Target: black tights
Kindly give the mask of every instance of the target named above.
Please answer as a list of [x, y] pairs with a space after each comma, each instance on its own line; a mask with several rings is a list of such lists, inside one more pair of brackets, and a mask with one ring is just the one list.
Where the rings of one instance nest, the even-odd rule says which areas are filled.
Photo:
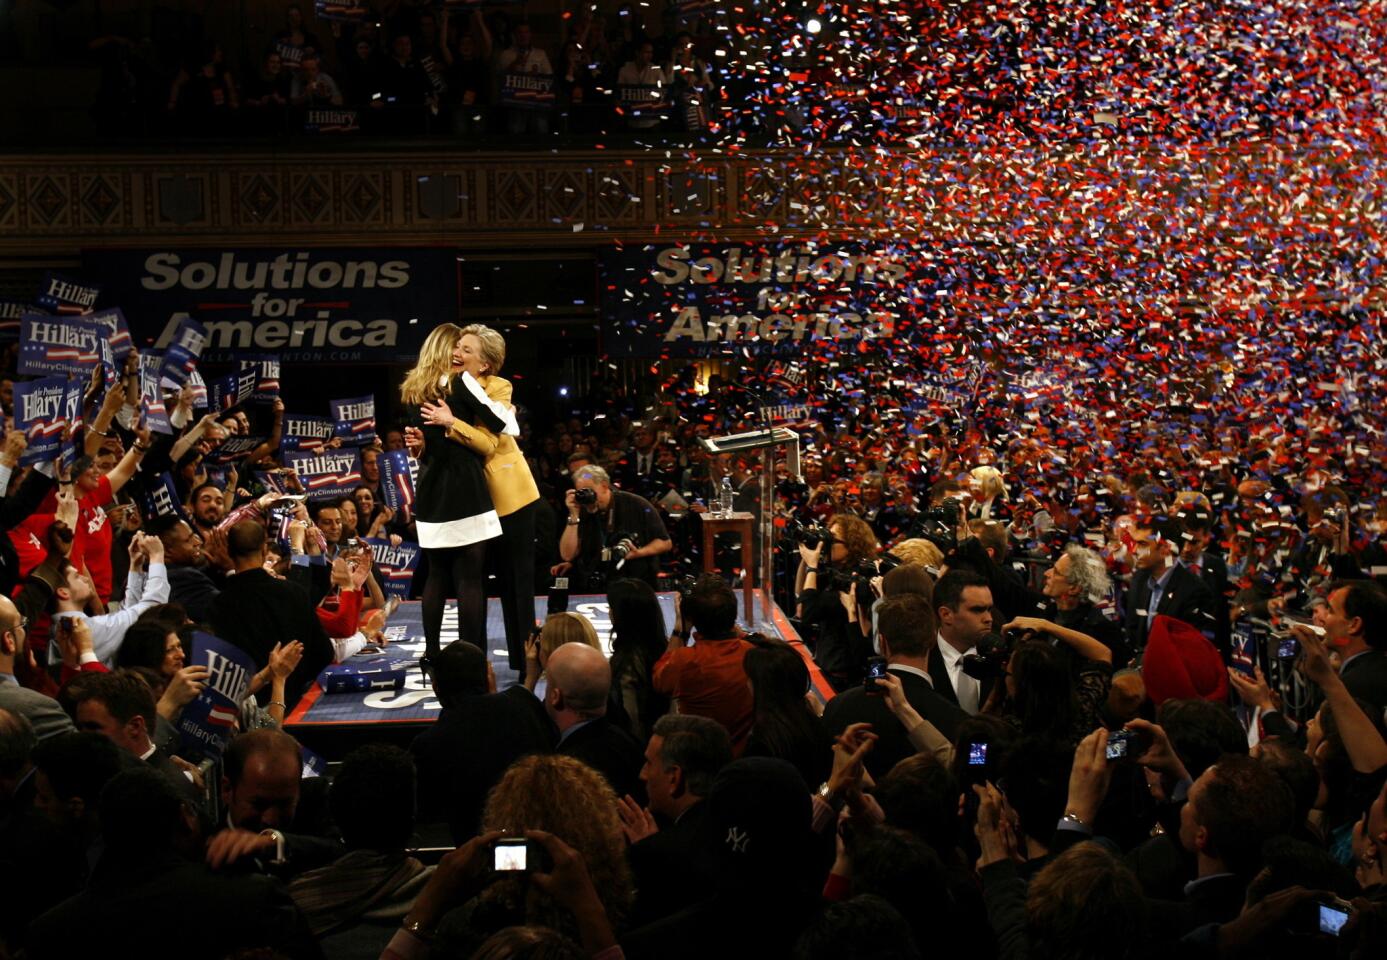
[[434, 656], [441, 648], [441, 626], [445, 607], [449, 596], [456, 596], [458, 603], [458, 637], [486, 650], [486, 603], [484, 573], [485, 543], [479, 542], [462, 547], [427, 549], [428, 572], [422, 595], [422, 609], [427, 655]]

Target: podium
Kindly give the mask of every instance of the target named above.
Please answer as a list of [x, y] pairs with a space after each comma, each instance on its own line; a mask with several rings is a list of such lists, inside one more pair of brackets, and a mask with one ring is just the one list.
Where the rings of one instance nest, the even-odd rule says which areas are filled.
[[[761, 611], [765, 618], [774, 607], [773, 584], [775, 537], [775, 465], [777, 448], [785, 448], [789, 474], [800, 476], [799, 436], [785, 428], [766, 428], [753, 431], [700, 440], [711, 454], [742, 454], [751, 451], [760, 451], [760, 486], [759, 549], [755, 550], [755, 589], [762, 593]], [[703, 514], [705, 567], [711, 560], [711, 542], [717, 532], [743, 530], [742, 551], [744, 560], [743, 591], [746, 625], [749, 629], [765, 633], [774, 631], [772, 624], [752, 621], [753, 615], [751, 574], [753, 567], [744, 561], [752, 549], [751, 537], [746, 536], [755, 518], [751, 514], [735, 513], [727, 517]]]

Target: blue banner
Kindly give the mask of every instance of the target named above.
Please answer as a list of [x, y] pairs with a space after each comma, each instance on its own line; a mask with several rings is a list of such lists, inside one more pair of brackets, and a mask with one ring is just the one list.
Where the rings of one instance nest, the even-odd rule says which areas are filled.
[[281, 449], [285, 451], [322, 451], [335, 434], [333, 421], [325, 417], [286, 413], [283, 422]]
[[163, 357], [160, 353], [148, 352], [139, 355], [141, 400], [145, 413], [145, 419], [150, 431], [170, 435], [174, 432], [166, 409], [161, 382], [161, 372], [163, 368]]
[[229, 411], [250, 399], [255, 391], [259, 375], [258, 370], [254, 365], [239, 372], [214, 380], [208, 385], [210, 409], [219, 412]]
[[254, 403], [270, 404], [280, 397], [280, 361], [277, 355], [256, 355], [241, 358], [241, 371], [254, 369], [257, 376], [254, 391], [250, 398]]
[[207, 684], [198, 696], [184, 707], [179, 717], [180, 755], [190, 759], [197, 757], [219, 758], [238, 729], [241, 706], [247, 696], [257, 667], [250, 656], [237, 647], [205, 632], [195, 631], [193, 635], [192, 656], [187, 665], [207, 667], [209, 674]]
[[170, 474], [166, 472], [144, 486], [139, 495], [140, 508], [145, 520], [158, 516], [176, 516], [184, 520], [188, 519], [179, 498], [176, 487]]
[[206, 344], [207, 331], [204, 325], [190, 317], [184, 317], [179, 323], [171, 340], [165, 347], [161, 376], [180, 389], [186, 383], [200, 358]]
[[114, 363], [122, 367], [126, 358], [133, 348], [132, 340], [123, 311], [117, 307], [99, 311], [83, 316], [83, 320], [95, 324], [103, 330], [106, 341], [109, 343]]
[[599, 289], [611, 292], [603, 300], [604, 351], [608, 356], [681, 358], [766, 353], [789, 358], [804, 355], [825, 344], [850, 348], [875, 339], [891, 340], [897, 336], [902, 285], [920, 281], [928, 271], [907, 253], [865, 243], [818, 245], [807, 244], [631, 245], [602, 251], [599, 260]]
[[286, 465], [294, 469], [310, 501], [318, 502], [350, 495], [353, 489], [362, 483], [361, 460], [359, 452], [355, 448], [335, 451], [311, 452], [285, 452], [284, 457]]
[[229, 436], [217, 446], [207, 458], [211, 463], [224, 464], [235, 462], [245, 457], [258, 447], [267, 442], [268, 438], [264, 436], [256, 435], [241, 436]]
[[16, 382], [13, 386], [15, 427], [26, 435], [28, 445], [18, 460], [21, 465], [55, 460], [59, 456], [67, 423], [64, 400], [67, 392], [68, 378], [60, 376], [52, 376], [36, 380]]
[[418, 544], [405, 542], [393, 547], [390, 540], [379, 538], [365, 538], [365, 542], [370, 545], [375, 563], [380, 569], [385, 579], [381, 586], [383, 591], [389, 596], [403, 600], [408, 598], [413, 577], [418, 564], [421, 549]]
[[404, 450], [385, 452], [378, 459], [380, 474], [380, 491], [383, 502], [400, 516], [403, 522], [410, 523], [417, 482], [418, 462]]
[[369, 445], [376, 441], [375, 401], [373, 394], [360, 397], [330, 401], [330, 417], [335, 423], [335, 436], [341, 439], [344, 445], [355, 446]]
[[101, 353], [98, 343], [102, 335], [100, 328], [82, 319], [41, 315], [26, 315], [21, 320], [21, 333], [17, 372], [21, 374], [38, 376], [71, 374], [81, 378], [89, 376], [92, 368], [100, 361]]
[[45, 312], [37, 307], [20, 301], [4, 299], [0, 299], [0, 342], [9, 342], [18, 340], [20, 335], [20, 322], [22, 317], [29, 314], [41, 315]]
[[359, 23], [370, 22], [373, 16], [370, 4], [343, 2], [334, 2], [334, 0], [315, 0], [315, 15], [317, 19]]
[[172, 343], [181, 318], [189, 315], [204, 324], [207, 340], [201, 359], [208, 362], [234, 361], [244, 355], [277, 354], [283, 362], [394, 363], [412, 362], [436, 319], [457, 315], [458, 263], [451, 248], [176, 248], [152, 249], [84, 251], [84, 274], [103, 284], [103, 301], [123, 307], [136, 342], [164, 350]]
[[45, 275], [36, 301], [40, 307], [53, 312], [63, 314], [84, 314], [93, 310], [101, 290], [100, 286], [86, 283], [49, 271]]
[[513, 109], [544, 111], [552, 108], [556, 99], [553, 76], [548, 74], [506, 73], [501, 77], [500, 104]]

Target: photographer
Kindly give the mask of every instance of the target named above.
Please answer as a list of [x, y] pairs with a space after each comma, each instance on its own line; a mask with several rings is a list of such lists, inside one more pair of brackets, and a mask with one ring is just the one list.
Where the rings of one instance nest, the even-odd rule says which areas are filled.
[[604, 592], [607, 580], [616, 576], [641, 580], [655, 588], [659, 567], [658, 556], [671, 550], [673, 545], [656, 508], [640, 496], [612, 488], [609, 476], [600, 466], [587, 465], [574, 474], [574, 488], [564, 496], [569, 518], [558, 543], [561, 559], [575, 566], [573, 580], [583, 588]]
[[[874, 598], [870, 583], [879, 546], [870, 527], [860, 518], [845, 513], [832, 516], [828, 526], [828, 536], [812, 546], [801, 542], [799, 550], [803, 565], [803, 587], [800, 596], [802, 624], [817, 628], [817, 639], [814, 645], [815, 661], [836, 691], [842, 691], [862, 682], [866, 661], [871, 654], [871, 642], [862, 629], [860, 616], [868, 616]], [[825, 546], [830, 550], [827, 561], [822, 560]]]

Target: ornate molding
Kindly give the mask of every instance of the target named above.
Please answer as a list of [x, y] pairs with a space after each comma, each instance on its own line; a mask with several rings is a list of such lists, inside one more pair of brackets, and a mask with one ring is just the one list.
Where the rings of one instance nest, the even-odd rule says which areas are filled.
[[878, 234], [939, 243], [1038, 242], [1090, 242], [1080, 231], [1095, 208], [1111, 215], [1096, 242], [1134, 242], [1122, 232], [1129, 227], [1187, 241], [1200, 234], [1304, 241], [1317, 214], [1326, 211], [1353, 230], [1356, 210], [1365, 211], [1364, 229], [1376, 230], [1384, 186], [1379, 157], [1345, 148], [1295, 149], [1260, 146], [1103, 153], [1083, 146], [976, 156], [961, 152], [891, 155], [826, 149], [812, 154], [769, 150], [711, 153], [699, 158], [657, 150], [573, 150], [556, 153], [460, 153], [435, 149], [314, 149], [188, 153], [38, 154], [0, 157], [0, 256], [68, 256], [85, 247], [189, 243], [265, 245], [310, 240], [324, 245], [437, 243], [475, 249], [499, 246], [594, 247], [617, 241], [790, 239]]

